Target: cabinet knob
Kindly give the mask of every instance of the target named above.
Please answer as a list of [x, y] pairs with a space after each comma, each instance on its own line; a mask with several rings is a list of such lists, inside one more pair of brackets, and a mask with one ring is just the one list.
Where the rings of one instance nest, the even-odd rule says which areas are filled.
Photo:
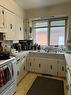
[[12, 23], [11, 25], [10, 23], [10, 29], [14, 28], [13, 27]]
[[31, 63], [30, 61], [30, 65], [31, 67]]
[[58, 71], [57, 74], [58, 76]]
[[41, 66], [41, 64], [39, 64], [39, 69]]
[[4, 14], [4, 10], [2, 10], [2, 14]]
[[21, 32], [21, 28], [20, 26], [20, 30]]
[[23, 69], [24, 71], [25, 69], [25, 65]]
[[52, 71], [52, 64], [50, 67]]
[[19, 71], [17, 71], [17, 75], [19, 76]]

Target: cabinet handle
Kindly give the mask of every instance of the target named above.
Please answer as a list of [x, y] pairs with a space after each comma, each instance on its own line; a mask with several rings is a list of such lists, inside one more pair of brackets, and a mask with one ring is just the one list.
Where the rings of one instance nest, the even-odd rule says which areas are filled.
[[14, 28], [13, 27], [12, 23], [11, 25], [10, 23], [10, 29]]
[[57, 74], [58, 76], [58, 71]]
[[39, 69], [41, 66], [41, 64], [39, 64]]
[[64, 71], [64, 67], [62, 65], [62, 71]]
[[52, 71], [52, 64], [50, 67]]
[[24, 71], [25, 69], [25, 65], [23, 69]]
[[2, 10], [2, 14], [4, 14], [4, 10]]
[[19, 76], [19, 71], [17, 71], [17, 76]]
[[31, 67], [31, 63], [30, 61], [30, 65]]
[[20, 30], [21, 32], [21, 28], [20, 26]]

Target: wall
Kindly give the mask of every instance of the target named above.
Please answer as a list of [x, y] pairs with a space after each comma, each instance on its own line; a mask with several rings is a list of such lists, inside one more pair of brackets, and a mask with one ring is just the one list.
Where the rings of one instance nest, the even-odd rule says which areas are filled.
[[71, 39], [71, 2], [68, 3], [60, 4], [57, 5], [44, 8], [39, 8], [26, 10], [26, 21], [27, 23], [29, 19], [32, 18], [46, 17], [53, 16], [68, 16], [69, 18], [69, 22], [68, 29], [69, 27], [68, 32], [68, 39]]
[[16, 0], [0, 0], [0, 5], [1, 5], [11, 11], [15, 13], [20, 16], [24, 16], [25, 18], [25, 11], [21, 8], [19, 7], [15, 1]]

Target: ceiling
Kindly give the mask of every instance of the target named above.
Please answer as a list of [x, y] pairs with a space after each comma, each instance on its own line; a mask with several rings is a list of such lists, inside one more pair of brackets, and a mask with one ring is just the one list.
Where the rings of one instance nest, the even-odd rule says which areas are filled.
[[62, 3], [71, 1], [71, 0], [15, 0], [19, 6], [25, 9], [26, 9], [39, 8], [53, 5]]

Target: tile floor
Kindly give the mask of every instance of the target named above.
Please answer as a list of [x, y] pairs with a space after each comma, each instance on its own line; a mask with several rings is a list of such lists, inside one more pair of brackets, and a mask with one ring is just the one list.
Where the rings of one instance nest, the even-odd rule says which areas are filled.
[[[17, 86], [17, 90], [15, 94], [16, 95], [26, 95], [27, 92], [36, 78], [38, 75], [41, 76], [42, 76], [42, 75], [34, 73], [28, 73], [21, 81]], [[67, 95], [66, 92], [66, 80], [62, 78], [53, 77], [49, 76], [43, 76], [45, 77], [49, 77], [54, 79], [63, 80], [64, 82], [64, 87], [65, 95]]]

